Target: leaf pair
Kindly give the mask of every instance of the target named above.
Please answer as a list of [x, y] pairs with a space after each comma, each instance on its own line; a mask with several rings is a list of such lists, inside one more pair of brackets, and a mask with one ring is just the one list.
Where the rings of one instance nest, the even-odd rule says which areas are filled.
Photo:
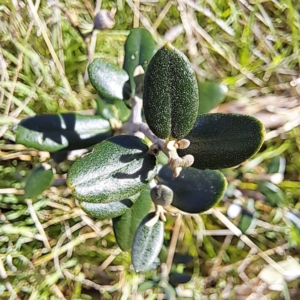
[[[199, 104], [198, 87], [194, 72], [190, 65], [188, 60], [181, 52], [177, 50], [168, 43], [157, 52], [152, 59], [145, 74], [144, 91], [144, 99], [143, 104], [145, 116], [148, 124], [153, 133], [159, 137], [167, 140], [174, 139], [178, 140], [184, 138], [190, 141], [190, 146], [186, 149], [177, 151], [181, 157], [189, 154], [193, 155], [195, 160], [192, 166], [199, 169], [218, 169], [236, 166], [255, 154], [262, 145], [264, 138], [264, 128], [261, 122], [250, 116], [234, 114], [198, 114], [198, 111], [205, 111], [209, 106], [203, 107]], [[200, 87], [205, 87], [216, 94], [212, 99], [214, 101], [219, 101], [222, 93], [219, 88], [211, 84], [202, 85]]]
[[123, 69], [102, 59], [96, 59], [89, 65], [88, 70], [90, 81], [99, 94], [103, 99], [116, 100], [127, 100], [136, 93], [137, 90], [143, 90], [140, 86], [142, 84], [140, 76], [134, 76], [134, 72], [137, 66], [141, 65], [144, 70], [146, 70], [149, 62], [155, 52], [155, 43], [150, 33], [146, 30], [142, 28], [136, 28], [131, 31], [125, 43], [125, 56]]

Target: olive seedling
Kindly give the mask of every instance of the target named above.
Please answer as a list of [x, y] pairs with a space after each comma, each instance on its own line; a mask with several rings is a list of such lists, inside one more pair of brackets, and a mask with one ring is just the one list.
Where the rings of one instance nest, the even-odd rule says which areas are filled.
[[[163, 245], [164, 235], [165, 207], [172, 206], [185, 213], [197, 214], [202, 213], [215, 205], [222, 197], [227, 185], [226, 179], [220, 169], [236, 166], [254, 155], [260, 148], [264, 139], [264, 127], [258, 120], [250, 116], [231, 114], [208, 113], [209, 102], [214, 95], [206, 92], [207, 98], [201, 97], [202, 89], [186, 56], [168, 43], [157, 51], [153, 38], [147, 30], [140, 28], [131, 30], [125, 44], [125, 55], [123, 68], [101, 59], [96, 59], [87, 67], [90, 81], [98, 93], [97, 106], [97, 116], [85, 116], [71, 113], [67, 114], [37, 116], [21, 121], [16, 131], [16, 141], [30, 147], [55, 153], [94, 146], [90, 153], [76, 160], [68, 172], [67, 183], [82, 209], [91, 216], [99, 219], [112, 218], [116, 241], [123, 251], [132, 251], [132, 262], [136, 271], [144, 272], [152, 268]], [[159, 152], [167, 156], [169, 162], [158, 168]], [[137, 66], [142, 66], [145, 74], [133, 75]]]

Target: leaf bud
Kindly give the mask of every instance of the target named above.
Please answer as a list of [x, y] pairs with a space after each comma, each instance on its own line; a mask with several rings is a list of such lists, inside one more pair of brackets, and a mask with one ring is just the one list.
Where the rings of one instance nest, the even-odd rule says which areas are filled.
[[194, 162], [194, 156], [190, 154], [187, 154], [189, 155], [184, 155], [186, 156], [182, 157], [182, 162], [183, 160], [181, 167], [190, 167]]
[[151, 189], [150, 193], [152, 200], [156, 205], [167, 206], [171, 204], [173, 200], [173, 191], [168, 187], [164, 185], [157, 185]]
[[178, 149], [185, 149], [189, 147], [190, 143], [190, 141], [186, 139], [180, 139], [182, 140], [178, 140], [176, 144]]
[[110, 11], [106, 10], [100, 10], [96, 15], [94, 18], [94, 30], [101, 30], [110, 29], [114, 27], [115, 23], [114, 17], [114, 13]]

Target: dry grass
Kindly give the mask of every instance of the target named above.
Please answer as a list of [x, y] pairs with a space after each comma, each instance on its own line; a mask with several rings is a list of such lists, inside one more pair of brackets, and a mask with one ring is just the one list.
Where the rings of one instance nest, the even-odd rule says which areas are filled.
[[[298, 257], [299, 231], [286, 216], [287, 211], [293, 209], [299, 210], [299, 174], [300, 170], [299, 139], [299, 58], [300, 2], [295, 0], [245, 1], [220, 0], [194, 1], [189, 0], [167, 1], [96, 1], [95, 8], [91, 1], [39, 1], [25, 0], [0, 2], [0, 102], [0, 171], [0, 299], [164, 299], [160, 287], [138, 294], [138, 285], [147, 278], [152, 278], [156, 273], [136, 275], [131, 268], [129, 254], [120, 252], [115, 243], [110, 222], [93, 220], [76, 207], [74, 200], [64, 185], [53, 186], [34, 202], [22, 198], [24, 179], [35, 165], [48, 160], [49, 154], [14, 144], [12, 126], [24, 118], [37, 114], [84, 110], [94, 108], [95, 93], [84, 76], [89, 54], [121, 65], [124, 53], [123, 45], [129, 30], [134, 26], [143, 26], [151, 32], [160, 46], [167, 38], [188, 55], [200, 80], [212, 80], [228, 85], [229, 91], [226, 106], [219, 108], [225, 111], [244, 109], [245, 113], [253, 114], [263, 111], [268, 120], [281, 117], [281, 123], [268, 125], [272, 130], [262, 152], [240, 169], [225, 171], [232, 187], [236, 187], [243, 192], [238, 198], [248, 210], [255, 211], [256, 224], [244, 234], [241, 230], [238, 219], [232, 220], [226, 217], [226, 209], [237, 196], [229, 193], [219, 207], [202, 216], [184, 216], [180, 221], [170, 218], [166, 225], [166, 244], [170, 247], [167, 262], [169, 269], [174, 251], [193, 256], [193, 262], [186, 267], [193, 275], [192, 280], [178, 289], [178, 293], [194, 299], [276, 299], [280, 293], [271, 291], [266, 283], [257, 277], [263, 267], [269, 265], [279, 272], [285, 272], [278, 263], [289, 256]], [[278, 186], [282, 192], [282, 205], [272, 205], [258, 190], [260, 176], [266, 173], [271, 159], [280, 156], [286, 158], [285, 178]], [[94, 34], [87, 45], [78, 32], [78, 28], [84, 33], [91, 31], [93, 15], [101, 8], [111, 9], [117, 7], [115, 29]], [[56, 179], [63, 179], [70, 162], [59, 164]], [[298, 280], [293, 280], [289, 285], [291, 295], [297, 292]], [[243, 105], [235, 107], [232, 101], [243, 98]], [[289, 293], [282, 291], [282, 296], [289, 300]], [[69, 12], [66, 16], [59, 6]], [[292, 107], [287, 104], [296, 101]], [[183, 267], [179, 264], [177, 270]]]

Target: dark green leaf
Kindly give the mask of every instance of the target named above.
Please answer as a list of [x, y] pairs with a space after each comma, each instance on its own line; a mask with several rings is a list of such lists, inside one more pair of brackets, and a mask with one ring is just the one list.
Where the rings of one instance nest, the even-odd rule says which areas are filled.
[[253, 217], [247, 214], [242, 214], [242, 215], [239, 221], [238, 227], [243, 233], [247, 233], [246, 232], [251, 225], [253, 221]]
[[198, 83], [199, 95], [199, 105], [198, 114], [207, 113], [212, 109], [219, 105], [224, 99], [228, 90], [229, 89], [225, 86], [214, 82], [205, 82], [201, 83]]
[[190, 281], [192, 277], [191, 275], [184, 273], [170, 272], [169, 277], [169, 283], [174, 287], [178, 286], [180, 284], [184, 284]]
[[247, 207], [242, 209], [242, 215], [239, 221], [238, 228], [244, 233], [246, 233], [249, 228], [252, 227], [252, 229], [254, 224], [255, 226], [256, 218], [255, 219], [256, 212], [255, 207], [255, 203], [253, 199], [248, 199], [247, 203]]
[[236, 166], [254, 155], [260, 148], [264, 140], [264, 127], [262, 123], [255, 118], [250, 116], [237, 114], [226, 114], [217, 113], [213, 114], [204, 114], [198, 116], [195, 125], [189, 134], [185, 138], [191, 141], [190, 146], [186, 149], [177, 151], [180, 156], [188, 154], [192, 154], [195, 160], [192, 166], [199, 169], [218, 169]]
[[18, 125], [16, 131], [16, 142], [24, 145], [28, 147], [32, 147], [37, 149], [51, 152], [55, 152], [63, 149], [70, 150], [79, 149], [89, 147], [113, 135], [109, 122], [98, 116], [87, 116], [70, 113], [65, 114], [39, 115], [22, 120]]
[[139, 225], [145, 216], [149, 213], [152, 203], [150, 196], [150, 192], [148, 188], [146, 188], [142, 191], [140, 196], [130, 210], [121, 216], [113, 219], [113, 227], [116, 240], [121, 250], [125, 251], [129, 251], [132, 246], [132, 242], [136, 231]]
[[283, 192], [279, 187], [272, 183], [267, 181], [260, 181], [258, 184], [258, 191], [259, 191], [266, 196], [266, 201], [273, 207], [281, 207], [287, 203], [285, 195]]
[[94, 151], [75, 161], [69, 171], [67, 181], [68, 185], [72, 190], [76, 198], [81, 201], [97, 203], [107, 203], [122, 200], [139, 192], [152, 180], [156, 172], [156, 157], [148, 153], [148, 146], [140, 139], [134, 136], [121, 135], [113, 137], [95, 146]]
[[196, 120], [199, 103], [198, 96], [198, 90], [197, 83], [194, 72], [186, 56], [176, 49], [169, 43], [168, 43], [156, 53], [150, 62], [145, 75], [144, 86], [144, 97], [143, 101], [145, 116], [150, 129], [159, 137], [165, 139], [171, 137], [178, 139], [184, 137], [192, 128]]
[[126, 199], [119, 201], [108, 203], [93, 203], [81, 201], [80, 204], [81, 209], [91, 216], [100, 219], [114, 218], [120, 216], [124, 214], [128, 211], [131, 211], [131, 209], [136, 201], [139, 197], [140, 193], [137, 194], [132, 196]]
[[40, 166], [34, 170], [33, 171], [28, 178], [24, 189], [25, 191], [25, 198], [33, 198], [39, 195], [45, 190], [50, 187], [54, 179], [54, 177], [53, 172], [51, 168], [47, 170], [42, 166]]
[[114, 118], [123, 122], [128, 120], [128, 119], [130, 115], [131, 111], [126, 105], [124, 101], [115, 100], [111, 100], [107, 99], [98, 98], [96, 99], [97, 107], [97, 114], [108, 120], [112, 118]]
[[183, 254], [176, 252], [175, 253], [173, 259], [173, 264], [182, 264], [187, 265], [192, 263], [193, 261], [193, 257], [191, 255], [187, 254]]
[[151, 267], [157, 258], [159, 254], [163, 244], [164, 230], [164, 223], [160, 220], [157, 221], [157, 223], [150, 227], [145, 224], [154, 217], [154, 213], [149, 213], [143, 220], [139, 226], [135, 234], [132, 247], [132, 261], [135, 271], [140, 272], [145, 272], [151, 269]]
[[134, 95], [136, 85], [133, 76], [134, 71], [138, 65], [141, 65], [145, 71], [151, 59], [155, 52], [155, 43], [150, 33], [146, 29], [142, 28], [136, 28], [131, 30], [129, 35], [127, 38], [125, 45], [125, 55], [123, 68], [127, 71], [130, 79], [130, 84], [132, 92]]
[[200, 170], [193, 168], [184, 168], [180, 173], [179, 177], [175, 178], [173, 176], [173, 170], [167, 166], [163, 166], [156, 177], [159, 184], [164, 184], [173, 190], [174, 194], [172, 205], [183, 211], [190, 213], [202, 213], [215, 205], [222, 197], [225, 191], [227, 184], [225, 177], [220, 171], [208, 170]]
[[50, 153], [50, 156], [56, 164], [58, 164], [62, 162], [67, 159], [69, 150], [60, 150], [62, 151], [54, 152]]
[[130, 79], [126, 71], [113, 64], [101, 59], [95, 59], [88, 67], [88, 72], [90, 80], [92, 84], [99, 94], [102, 97], [106, 99], [119, 100], [125, 100], [130, 98], [130, 87], [126, 82]]

